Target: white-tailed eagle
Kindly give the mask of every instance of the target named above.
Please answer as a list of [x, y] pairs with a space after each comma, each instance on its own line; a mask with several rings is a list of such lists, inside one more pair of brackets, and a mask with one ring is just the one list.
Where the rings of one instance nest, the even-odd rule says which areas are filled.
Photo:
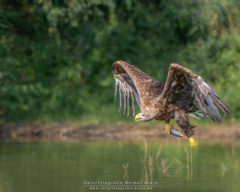
[[219, 109], [226, 114], [230, 114], [230, 109], [218, 96], [214, 89], [204, 81], [201, 77], [190, 70], [178, 64], [171, 64], [169, 68], [167, 79], [165, 85], [138, 69], [138, 68], [123, 61], [116, 61], [112, 66], [112, 70], [114, 74], [115, 84], [115, 100], [119, 89], [120, 101], [120, 110], [123, 104], [124, 110], [129, 116], [129, 100], [131, 97], [131, 102], [133, 114], [135, 116], [135, 111], [134, 98], [135, 98], [139, 107], [141, 112], [134, 117], [136, 121], [162, 120], [166, 122], [166, 133], [168, 134], [181, 135], [181, 131], [180, 133], [169, 124], [171, 119], [175, 119], [176, 123], [182, 128], [186, 136], [187, 136], [192, 147], [196, 147], [197, 145], [196, 141], [192, 138], [194, 126], [190, 125], [189, 120], [189, 116], [199, 116], [210, 117], [214, 122], [222, 120]]

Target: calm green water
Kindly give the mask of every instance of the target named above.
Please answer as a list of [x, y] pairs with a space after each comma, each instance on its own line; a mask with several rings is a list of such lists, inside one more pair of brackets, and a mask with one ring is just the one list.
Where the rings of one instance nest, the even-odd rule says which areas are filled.
[[162, 191], [166, 192], [173, 191], [205, 191], [236, 191], [240, 191], [240, 146], [229, 144], [200, 144], [198, 149], [190, 149], [187, 144], [177, 144], [142, 143], [134, 144], [130, 143], [104, 142], [85, 142], [83, 143], [0, 143], [0, 191], [9, 192], [37, 192], [96, 191]]

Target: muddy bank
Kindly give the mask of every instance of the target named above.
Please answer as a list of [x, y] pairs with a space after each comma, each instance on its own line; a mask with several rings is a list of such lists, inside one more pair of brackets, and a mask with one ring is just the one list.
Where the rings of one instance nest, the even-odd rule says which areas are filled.
[[[183, 141], [185, 138], [178, 138], [172, 135], [166, 136], [163, 125], [156, 126], [145, 124], [140, 125], [122, 124], [100, 125], [81, 125], [77, 126], [58, 124], [30, 123], [21, 124], [2, 124], [0, 127], [0, 140], [18, 140], [22, 141], [27, 140], [70, 140], [82, 141], [109, 140], [137, 141], [145, 140], [152, 141]], [[230, 125], [215, 125], [199, 126], [195, 128], [195, 133], [194, 137], [199, 141], [240, 142], [240, 126], [232, 124]]]

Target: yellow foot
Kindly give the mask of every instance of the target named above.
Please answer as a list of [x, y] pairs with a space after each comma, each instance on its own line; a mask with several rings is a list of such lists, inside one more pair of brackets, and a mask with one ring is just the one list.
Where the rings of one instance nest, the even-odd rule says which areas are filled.
[[170, 135], [171, 133], [170, 134], [171, 125], [169, 124], [165, 124], [165, 131], [166, 135]]
[[194, 139], [195, 138], [189, 137], [189, 142], [192, 148], [193, 146], [193, 148], [197, 147], [198, 144], [197, 143]]

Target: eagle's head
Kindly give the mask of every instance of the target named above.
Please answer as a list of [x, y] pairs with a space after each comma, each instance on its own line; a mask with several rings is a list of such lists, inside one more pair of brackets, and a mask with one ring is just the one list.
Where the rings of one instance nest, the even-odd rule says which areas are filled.
[[135, 121], [140, 122], [144, 122], [149, 121], [153, 119], [150, 115], [141, 113], [138, 113], [135, 117]]

